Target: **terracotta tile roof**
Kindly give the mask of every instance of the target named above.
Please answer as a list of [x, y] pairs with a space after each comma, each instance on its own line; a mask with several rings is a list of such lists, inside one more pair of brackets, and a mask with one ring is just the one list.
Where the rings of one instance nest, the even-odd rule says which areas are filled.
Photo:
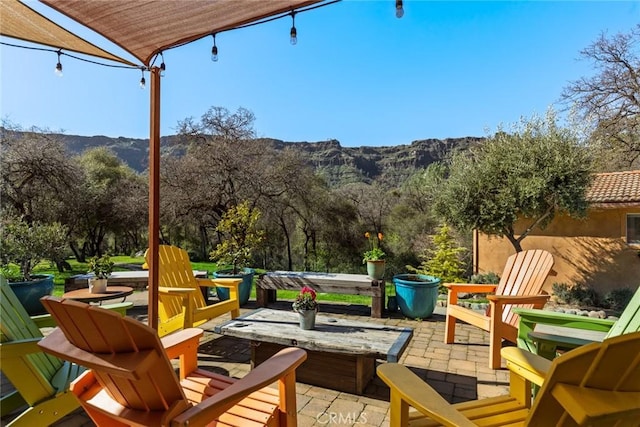
[[599, 205], [602, 204], [630, 204], [635, 205], [640, 204], [640, 170], [596, 174], [594, 180], [587, 193], [586, 198], [590, 203]]

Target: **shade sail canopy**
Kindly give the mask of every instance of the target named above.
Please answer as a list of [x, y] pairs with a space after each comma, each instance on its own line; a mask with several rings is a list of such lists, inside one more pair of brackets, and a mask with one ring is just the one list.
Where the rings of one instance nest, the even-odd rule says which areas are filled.
[[50, 20], [17, 0], [2, 0], [0, 18], [0, 35], [6, 36], [21, 40], [40, 44], [59, 49], [63, 49], [129, 65], [136, 65], [106, 51], [81, 38]]
[[42, 0], [42, 2], [105, 37], [128, 52], [148, 67], [153, 57], [161, 51], [193, 41], [208, 35], [226, 30], [316, 3], [321, 3], [326, 0], [134, 0], [118, 0], [98, 1], [76, 0]]

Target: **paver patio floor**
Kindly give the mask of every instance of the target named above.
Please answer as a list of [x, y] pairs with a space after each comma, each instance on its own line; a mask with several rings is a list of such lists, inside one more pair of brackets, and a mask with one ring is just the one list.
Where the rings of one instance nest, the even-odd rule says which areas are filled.
[[[332, 316], [389, 325], [414, 328], [414, 335], [400, 360], [434, 388], [451, 403], [499, 395], [508, 393], [508, 371], [504, 369], [494, 371], [488, 367], [489, 334], [470, 325], [458, 324], [455, 345], [444, 344], [444, 308], [438, 306], [431, 318], [418, 321], [404, 318], [400, 313], [390, 315], [386, 312], [382, 319], [371, 319], [369, 308], [361, 305], [331, 304], [321, 303], [320, 311]], [[375, 378], [368, 384], [363, 396], [297, 383], [298, 425], [302, 427], [313, 426], [344, 426], [373, 427], [388, 426], [389, 390], [381, 380]], [[208, 322], [200, 327], [206, 330], [199, 349], [199, 366], [240, 379], [250, 371], [250, 342], [213, 333], [214, 326], [231, 318], [227, 315]], [[127, 299], [135, 303], [129, 314], [133, 317], [146, 322], [147, 305], [146, 292], [136, 293]], [[92, 426], [93, 423], [80, 408], [54, 425], [57, 426]], [[291, 310], [290, 302], [282, 301], [269, 305], [272, 309]], [[251, 301], [240, 309], [242, 313], [255, 309], [255, 301]], [[1, 424], [6, 424], [6, 418]]]

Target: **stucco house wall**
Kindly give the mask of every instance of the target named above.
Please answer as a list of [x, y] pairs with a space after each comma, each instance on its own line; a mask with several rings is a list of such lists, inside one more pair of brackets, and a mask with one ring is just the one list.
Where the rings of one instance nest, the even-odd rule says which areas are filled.
[[[522, 241], [523, 249], [545, 249], [553, 254], [555, 262], [553, 269], [557, 275], [548, 277], [542, 289], [551, 293], [553, 283], [565, 283], [570, 284], [583, 283], [596, 290], [602, 295], [614, 289], [628, 287], [635, 290], [640, 286], [640, 246], [626, 243], [627, 214], [640, 214], [640, 204], [626, 200], [624, 202], [594, 203], [585, 219], [574, 219], [565, 215], [558, 216], [543, 230], [536, 229]], [[501, 274], [506, 259], [516, 251], [508, 240], [480, 233], [474, 233], [474, 271], [481, 273], [493, 272]], [[516, 234], [523, 232], [529, 222], [518, 221], [514, 227]], [[632, 171], [634, 176], [640, 183], [640, 171]], [[618, 191], [618, 186], [610, 186], [609, 190]]]

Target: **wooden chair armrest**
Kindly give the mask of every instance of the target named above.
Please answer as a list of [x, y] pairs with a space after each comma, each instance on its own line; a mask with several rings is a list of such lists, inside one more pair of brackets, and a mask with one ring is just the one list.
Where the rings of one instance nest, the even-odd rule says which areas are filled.
[[197, 350], [200, 338], [203, 336], [203, 330], [198, 328], [188, 328], [186, 329], [180, 330], [165, 336], [161, 338], [162, 344], [169, 359], [173, 359], [178, 357], [193, 348], [193, 343], [195, 343], [195, 349]]
[[543, 304], [547, 302], [551, 295], [525, 295], [521, 296], [515, 295], [516, 296], [496, 295], [488, 295], [487, 298], [490, 302], [497, 304]]
[[441, 396], [432, 388], [406, 367], [400, 364], [392, 363], [385, 363], [378, 366], [377, 375], [390, 387], [391, 397], [391, 409], [392, 417], [389, 425], [401, 425], [400, 420], [408, 419], [408, 409], [407, 404], [441, 424], [448, 426], [470, 427], [475, 425]]
[[131, 379], [139, 379], [140, 374], [144, 374], [148, 369], [160, 360], [158, 354], [153, 350], [127, 353], [111, 354], [96, 354], [82, 350], [69, 342], [63, 332], [58, 327], [44, 338], [37, 343], [41, 350], [90, 369], [96, 369], [103, 370], [108, 373]]
[[451, 283], [446, 283], [442, 285], [447, 287], [450, 292], [461, 293], [459, 292], [470, 293], [494, 293], [497, 286], [496, 284], [473, 284]]
[[538, 324], [567, 327], [579, 329], [608, 332], [615, 323], [615, 320], [607, 319], [594, 318], [572, 314], [553, 312], [548, 310], [517, 308], [513, 308], [514, 312], [519, 315], [521, 320], [533, 324]]
[[515, 347], [506, 347], [501, 349], [501, 356], [506, 359], [506, 365], [509, 370], [539, 386], [543, 383], [551, 366], [552, 362], [542, 357], [525, 350]]
[[578, 425], [604, 425], [609, 423], [613, 424], [617, 421], [627, 420], [636, 422], [640, 416], [640, 392], [634, 392], [614, 391], [580, 387], [563, 383], [558, 383], [552, 388], [551, 393]]
[[186, 288], [168, 287], [164, 287], [160, 286], [159, 288], [158, 286], [158, 292], [161, 293], [168, 294], [172, 294], [175, 296], [185, 296], [197, 290], [194, 288]]
[[1, 343], [0, 344], [0, 359], [9, 359], [22, 357], [28, 354], [41, 352], [43, 350], [38, 346], [38, 342], [43, 338], [39, 337], [37, 338], [32, 338]]
[[[213, 419], [218, 417], [249, 394], [289, 375], [295, 375], [295, 370], [307, 357], [305, 350], [291, 347], [283, 349], [267, 360], [256, 367], [240, 380], [179, 415], [172, 420], [172, 425], [184, 426], [191, 425], [205, 425]], [[288, 391], [295, 394], [295, 389]]]
[[233, 288], [238, 289], [238, 288], [242, 281], [242, 279], [230, 278], [214, 278], [212, 279], [196, 278], [198, 285], [202, 287], [218, 287]]

